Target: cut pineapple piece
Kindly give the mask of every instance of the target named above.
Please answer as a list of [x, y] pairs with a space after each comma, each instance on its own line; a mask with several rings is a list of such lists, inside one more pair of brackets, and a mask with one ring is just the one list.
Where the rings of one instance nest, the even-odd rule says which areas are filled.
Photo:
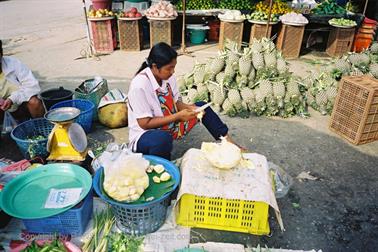
[[153, 168], [156, 173], [160, 174], [165, 171], [165, 170], [164, 166], [159, 164], [160, 165], [155, 165], [154, 168]]
[[150, 165], [150, 167], [149, 165], [146, 171], [147, 173], [151, 173], [154, 169], [154, 166]]
[[160, 183], [161, 180], [160, 179], [158, 176], [154, 176], [153, 179], [154, 182], [156, 183]]
[[160, 176], [160, 180], [163, 182], [170, 180], [171, 176], [169, 173], [165, 172]]

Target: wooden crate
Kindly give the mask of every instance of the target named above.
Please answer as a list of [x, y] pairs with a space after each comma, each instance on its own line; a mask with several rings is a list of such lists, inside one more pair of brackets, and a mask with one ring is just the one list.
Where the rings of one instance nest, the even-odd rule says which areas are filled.
[[350, 76], [342, 79], [332, 113], [329, 126], [331, 130], [342, 136], [352, 143], [357, 145], [367, 143], [378, 140], [378, 80], [366, 75], [364, 76]]
[[118, 19], [118, 30], [120, 46], [120, 49], [126, 51], [138, 51], [142, 50], [143, 46], [143, 37], [142, 26], [140, 22], [140, 20], [136, 20], [132, 21], [128, 20]]
[[237, 42], [240, 48], [242, 41], [244, 23], [242, 22], [233, 23], [229, 22], [221, 21], [220, 27], [219, 42], [219, 48], [222, 50], [224, 47], [226, 39], [228, 39]]
[[103, 20], [90, 19], [91, 30], [93, 43], [94, 45], [95, 51], [99, 53], [109, 53], [113, 52], [116, 47], [117, 43], [116, 38], [116, 33], [114, 27], [114, 20], [113, 16]]
[[168, 44], [168, 45], [172, 45], [173, 38], [172, 29], [172, 21], [153, 20], [149, 20], [150, 26], [150, 46], [151, 48], [156, 44], [160, 42], [164, 42]]
[[281, 50], [284, 57], [287, 58], [298, 58], [300, 54], [301, 47], [305, 28], [305, 26], [297, 26], [287, 25], [283, 24], [279, 32], [276, 45], [277, 45], [277, 48]]
[[355, 34], [355, 28], [338, 28], [334, 27], [331, 31], [329, 35], [326, 52], [327, 52], [327, 54], [333, 57], [341, 56], [350, 51], [352, 47]]
[[[258, 40], [262, 39], [262, 38], [266, 37], [266, 28], [266, 24], [252, 24], [251, 32], [250, 37], [250, 42], [249, 40], [250, 46], [252, 43], [254, 38]], [[268, 35], [267, 37], [270, 38], [271, 36], [272, 30], [272, 26], [274, 25], [269, 25], [268, 30]]]

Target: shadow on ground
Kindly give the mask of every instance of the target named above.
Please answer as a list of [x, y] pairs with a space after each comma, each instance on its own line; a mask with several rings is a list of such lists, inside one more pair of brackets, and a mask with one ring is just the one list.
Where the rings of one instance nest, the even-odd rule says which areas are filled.
[[[192, 242], [217, 241], [221, 242], [240, 243], [250, 246], [265, 245], [278, 248], [303, 249], [321, 249], [325, 251], [374, 251], [378, 246], [377, 234], [378, 230], [378, 188], [377, 171], [378, 157], [365, 154], [358, 149], [351, 146], [341, 139], [314, 130], [300, 123], [254, 117], [246, 119], [224, 117], [235, 140], [253, 152], [264, 154], [268, 160], [282, 167], [294, 178], [302, 171], [309, 171], [320, 180], [300, 182], [296, 179], [288, 195], [278, 201], [281, 211], [286, 231], [281, 233], [274, 217], [269, 218], [272, 233], [270, 237], [201, 229], [193, 229], [192, 234]], [[192, 147], [199, 148], [203, 141], [212, 141], [211, 136], [201, 124], [195, 128], [185, 139], [175, 143], [173, 158], [181, 157], [186, 150]], [[104, 128], [96, 126], [95, 131], [90, 135], [97, 140], [107, 142], [120, 139], [120, 135], [124, 136], [126, 129], [108, 131], [104, 135]], [[10, 140], [0, 142], [0, 155], [12, 159], [19, 159], [19, 155], [15, 144]], [[375, 146], [377, 142], [370, 144]]]

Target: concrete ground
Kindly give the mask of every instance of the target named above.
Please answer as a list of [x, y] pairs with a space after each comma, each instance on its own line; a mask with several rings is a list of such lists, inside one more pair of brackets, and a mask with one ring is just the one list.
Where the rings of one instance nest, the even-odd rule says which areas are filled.
[[[255, 236], [246, 234], [197, 229], [192, 234], [192, 242], [217, 241], [244, 244], [248, 246], [266, 245], [270, 247], [297, 249], [323, 249], [323, 251], [376, 251], [378, 247], [378, 180], [376, 174], [378, 166], [378, 142], [357, 146], [351, 145], [328, 129], [329, 116], [321, 116], [318, 112], [310, 110], [312, 116], [307, 119], [296, 117], [288, 119], [257, 117], [251, 117], [246, 119], [221, 117], [228, 125], [235, 140], [252, 151], [263, 154], [271, 161], [283, 168], [294, 178], [303, 171], [308, 171], [319, 179], [315, 181], [299, 182], [296, 178], [288, 196], [278, 200], [286, 230], [281, 232], [274, 218], [270, 219], [272, 232], [271, 236]], [[131, 78], [148, 53], [148, 49], [141, 52], [125, 52], [117, 50], [113, 54], [94, 59], [80, 58], [82, 50], [86, 48], [86, 35], [81, 1], [75, 0], [56, 1], [40, 0], [9, 0], [0, 2], [0, 37], [4, 43], [5, 54], [17, 57], [31, 68], [40, 82], [43, 89], [60, 86], [70, 89], [77, 87], [83, 80], [99, 75], [107, 78], [110, 88], [119, 88], [126, 92]], [[193, 64], [215, 54], [217, 49], [215, 44], [197, 47], [188, 47], [195, 57], [180, 56], [176, 70], [177, 75], [187, 72]], [[174, 158], [179, 157], [190, 147], [200, 147], [201, 141], [212, 141], [211, 137], [202, 126], [197, 126], [189, 136], [175, 144]], [[128, 138], [128, 128], [109, 130], [97, 124], [89, 137], [101, 141], [125, 143]], [[7, 139], [0, 141], [0, 156], [17, 160], [21, 158], [14, 143]], [[314, 67], [299, 60], [291, 61], [291, 70], [299, 75], [304, 75], [305, 71]]]

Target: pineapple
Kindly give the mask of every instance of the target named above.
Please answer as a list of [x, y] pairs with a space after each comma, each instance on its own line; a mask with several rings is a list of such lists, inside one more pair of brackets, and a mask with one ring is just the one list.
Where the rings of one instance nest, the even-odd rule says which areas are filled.
[[239, 60], [238, 65], [239, 63], [239, 72], [241, 75], [248, 76], [250, 74], [252, 66], [251, 59], [247, 56], [242, 56]]
[[265, 96], [261, 90], [261, 88], [259, 87], [255, 89], [255, 92], [256, 104], [254, 108], [254, 112], [255, 111], [257, 115], [262, 115], [266, 109]]
[[236, 82], [238, 87], [240, 88], [248, 85], [248, 78], [247, 76], [243, 76], [237, 75], [236, 78]]
[[186, 84], [185, 80], [183, 76], [179, 76], [181, 77], [178, 77], [176, 82], [180, 92], [181, 92], [185, 91], [187, 87], [186, 88]]
[[309, 106], [314, 107], [315, 103], [316, 105], [315, 98], [310, 90], [309, 89], [306, 93], [307, 101], [308, 105], [311, 105]]
[[200, 66], [196, 66], [194, 70], [194, 83], [199, 84], [197, 83], [202, 83], [204, 81], [205, 73], [205, 66], [203, 65], [198, 65]]
[[264, 57], [262, 53], [258, 53], [254, 52], [252, 58], [253, 65], [256, 70], [262, 69], [264, 66]]
[[350, 74], [353, 76], [361, 76], [365, 74], [361, 71], [361, 70], [357, 68], [353, 68]]
[[289, 69], [287, 63], [283, 58], [279, 57], [277, 60], [276, 65], [277, 65], [277, 69], [280, 74], [286, 73], [288, 70]]
[[[377, 80], [378, 78], [378, 63], [375, 63], [371, 64], [369, 68], [370, 68], [370, 72], [372, 76], [373, 75]], [[378, 43], [376, 43], [374, 44], [377, 45], [378, 48]]]
[[225, 64], [224, 58], [221, 56], [217, 56], [219, 57], [214, 58], [212, 61], [210, 69], [212, 73], [216, 74], [215, 75], [222, 71], [223, 68]]
[[221, 88], [217, 86], [212, 90], [214, 91], [211, 91], [211, 99], [214, 104], [220, 106], [224, 102], [225, 98], [225, 94]]
[[197, 90], [198, 94], [196, 98], [196, 101], [205, 101], [207, 102], [209, 100], [208, 93], [209, 92], [207, 86], [203, 84], [199, 84], [201, 85], [197, 85]]
[[234, 105], [236, 105], [241, 102], [241, 97], [239, 91], [236, 89], [230, 89], [228, 92], [227, 96], [230, 102]]
[[323, 115], [326, 115], [327, 113], [327, 111], [326, 106], [328, 101], [327, 94], [325, 90], [319, 90], [315, 97], [316, 103], [317, 104], [319, 108], [319, 112]]
[[233, 51], [229, 51], [228, 54], [227, 60], [226, 64], [231, 64], [231, 65], [235, 63], [238, 63], [239, 61], [239, 54], [238, 56], [237, 52]]
[[376, 54], [378, 54], [378, 42], [374, 42], [371, 46], [370, 49], [371, 53]]
[[192, 103], [196, 102], [198, 101], [197, 96], [198, 98], [198, 91], [196, 89], [192, 88], [191, 87], [188, 91], [187, 96], [191, 104]]
[[256, 53], [257, 52], [259, 53], [260, 52], [264, 49], [263, 48], [262, 44], [258, 40], [254, 38], [252, 43], [251, 48], [252, 52]]
[[224, 82], [227, 87], [233, 80], [236, 73], [231, 64], [227, 64], [225, 70], [224, 74], [225, 72]]
[[276, 68], [277, 62], [276, 54], [275, 51], [270, 51], [272, 52], [265, 52], [264, 57], [264, 59], [266, 67]]
[[300, 102], [300, 97], [301, 95], [299, 90], [298, 83], [294, 80], [293, 79], [289, 81], [287, 85], [287, 96], [290, 97], [292, 105], [298, 105]]
[[228, 115], [231, 116], [235, 116], [237, 114], [236, 110], [228, 98], [226, 98], [223, 103], [222, 106], [223, 111]]
[[252, 65], [250, 72], [248, 76], [248, 80], [251, 81], [253, 81], [255, 79], [256, 73], [256, 72], [253, 66]]
[[204, 77], [204, 82], [214, 81], [216, 76], [216, 74], [212, 72], [207, 72]]
[[253, 90], [247, 87], [245, 87], [240, 90], [240, 94], [244, 103], [245, 101], [247, 105], [254, 103], [255, 99], [254, 95]]
[[349, 60], [352, 64], [353, 65], [360, 69], [363, 73], [367, 72], [367, 69], [370, 62], [370, 58], [367, 54], [363, 53], [357, 54], [358, 53], [354, 53], [349, 56]]
[[335, 68], [339, 70], [340, 70], [340, 72], [344, 74], [348, 74], [351, 68], [351, 67], [348, 61], [347, 61], [343, 59], [338, 59], [335, 63], [334, 69]]
[[279, 108], [283, 108], [284, 104], [285, 90], [285, 86], [283, 82], [280, 81], [273, 84], [273, 95], [277, 100], [277, 104]]
[[337, 95], [337, 86], [333, 85], [334, 86], [331, 86], [326, 89], [326, 93], [328, 101], [331, 101], [332, 103], [333, 104]]
[[221, 72], [217, 74], [216, 77], [216, 81], [218, 84], [222, 84], [224, 80], [225, 74], [224, 72]]
[[259, 86], [261, 94], [265, 97], [272, 96], [273, 96], [273, 91], [272, 84], [269, 80], [265, 79], [266, 80], [261, 80]]
[[207, 87], [210, 93], [214, 91], [213, 90], [218, 86], [218, 84], [213, 82], [209, 82], [207, 85]]

